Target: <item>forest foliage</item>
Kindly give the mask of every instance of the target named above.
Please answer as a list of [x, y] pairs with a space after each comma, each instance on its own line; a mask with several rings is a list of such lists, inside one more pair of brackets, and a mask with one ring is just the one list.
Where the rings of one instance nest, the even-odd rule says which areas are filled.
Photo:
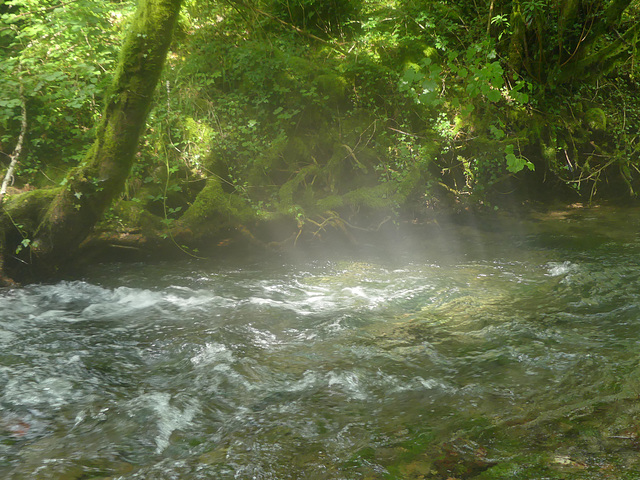
[[[483, 0], [469, 1], [331, 0], [190, 0], [184, 4], [169, 56], [137, 157], [120, 199], [106, 214], [103, 229], [152, 232], [182, 243], [240, 226], [253, 240], [261, 222], [287, 222], [296, 242], [302, 233], [315, 237], [329, 227], [345, 232], [376, 228], [388, 220], [421, 218], [435, 208], [460, 209], [472, 206], [495, 209], [506, 203], [555, 198], [590, 200], [615, 196], [635, 197], [640, 177], [638, 133], [640, 125], [637, 56], [640, 2], [628, 0]], [[28, 119], [24, 145], [9, 193], [58, 186], [84, 157], [103, 111], [105, 90], [111, 81], [122, 37], [136, 5], [129, 1], [8, 0], [0, 8], [0, 161], [6, 169], [21, 132], [23, 111]], [[23, 248], [29, 245], [29, 230], [23, 229]]]

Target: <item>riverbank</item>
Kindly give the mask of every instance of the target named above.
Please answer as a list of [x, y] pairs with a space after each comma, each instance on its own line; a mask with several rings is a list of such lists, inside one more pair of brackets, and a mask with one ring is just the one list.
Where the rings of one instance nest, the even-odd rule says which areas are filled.
[[[377, 225], [364, 228], [357, 219], [354, 225], [336, 220], [323, 224], [299, 225], [281, 221], [250, 227], [242, 225], [211, 237], [198, 235], [199, 241], [190, 244], [184, 233], [171, 237], [166, 229], [149, 236], [144, 235], [138, 226], [114, 231], [102, 230], [91, 235], [82, 245], [74, 262], [65, 270], [58, 272], [57, 277], [70, 278], [88, 271], [96, 264], [167, 261], [171, 262], [208, 261], [228, 257], [264, 258], [281, 256], [295, 258], [322, 256], [323, 252], [340, 251], [357, 257], [364, 252], [382, 252], [390, 258], [399, 257], [413, 250], [421, 251], [423, 244], [436, 246], [444, 258], [459, 251], [458, 238], [460, 232], [476, 241], [466, 243], [470, 254], [495, 241], [491, 234], [504, 231], [506, 236], [533, 234], [543, 232], [578, 251], [610, 242], [633, 242], [634, 238], [629, 226], [640, 219], [640, 205], [636, 202], [617, 203], [613, 202], [596, 205], [554, 202], [512, 206], [499, 209], [463, 209], [455, 211], [430, 210], [428, 215], [411, 219], [387, 216]], [[33, 281], [45, 280], [33, 272], [31, 277]]]

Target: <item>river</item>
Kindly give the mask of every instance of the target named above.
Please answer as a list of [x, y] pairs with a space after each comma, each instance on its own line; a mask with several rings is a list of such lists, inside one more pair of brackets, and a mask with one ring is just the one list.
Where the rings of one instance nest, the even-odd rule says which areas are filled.
[[355, 250], [191, 260], [144, 264], [101, 264], [77, 278], [0, 291], [0, 479], [102, 479], [639, 479], [640, 471], [640, 209], [568, 208], [512, 220], [453, 223], [397, 238], [391, 246], [365, 245]]

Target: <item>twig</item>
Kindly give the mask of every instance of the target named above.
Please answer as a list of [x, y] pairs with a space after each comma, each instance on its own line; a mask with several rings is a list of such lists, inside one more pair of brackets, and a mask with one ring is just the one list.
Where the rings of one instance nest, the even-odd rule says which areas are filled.
[[419, 135], [406, 132], [403, 131], [392, 127], [386, 127], [391, 130], [402, 134], [405, 135], [418, 138], [423, 138], [423, 137]]
[[0, 206], [2, 203], [9, 183], [13, 178], [13, 174], [18, 162], [19, 157], [22, 149], [24, 139], [27, 129], [27, 119], [26, 100], [24, 94], [24, 88], [22, 82], [20, 82], [20, 95], [22, 110], [21, 129], [16, 146], [10, 158], [10, 164], [0, 188]]

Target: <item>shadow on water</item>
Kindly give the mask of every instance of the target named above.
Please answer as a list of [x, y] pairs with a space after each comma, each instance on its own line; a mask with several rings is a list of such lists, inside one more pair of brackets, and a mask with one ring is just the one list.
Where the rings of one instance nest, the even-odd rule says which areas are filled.
[[326, 479], [640, 479], [638, 339], [640, 335], [640, 272], [639, 211], [602, 209], [568, 209], [523, 217], [473, 217], [390, 236], [391, 246], [370, 241], [357, 249], [308, 250], [265, 257], [245, 255], [209, 261], [103, 265], [79, 279], [2, 291], [0, 300], [0, 477], [8, 479]]

